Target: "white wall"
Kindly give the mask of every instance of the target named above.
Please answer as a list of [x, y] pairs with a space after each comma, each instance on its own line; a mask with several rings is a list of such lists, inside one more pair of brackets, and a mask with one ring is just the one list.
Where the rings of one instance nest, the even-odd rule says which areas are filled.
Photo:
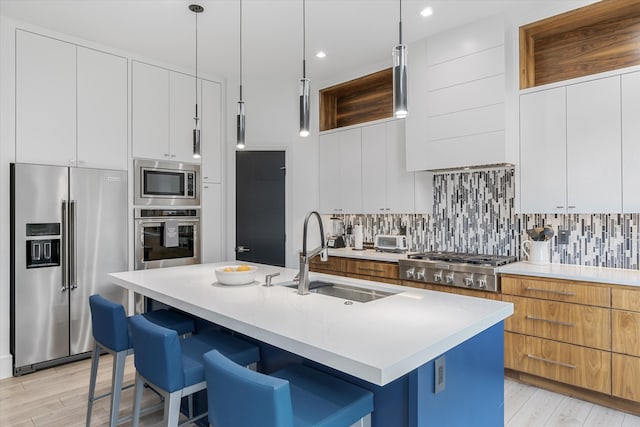
[[[311, 210], [317, 209], [318, 202], [317, 123], [317, 101], [312, 97], [311, 103], [311, 135], [306, 138], [299, 137], [298, 84], [299, 77], [288, 75], [256, 75], [243, 78], [243, 98], [246, 110], [246, 150], [284, 150], [286, 154], [286, 236], [286, 266], [297, 268], [297, 254], [302, 246], [302, 233], [304, 217]], [[226, 259], [235, 260], [235, 172], [236, 115], [238, 96], [238, 81], [229, 79], [227, 89], [227, 102], [226, 121], [227, 127], [226, 150], [226, 226], [227, 232]], [[258, 211], [261, 206], [254, 206]]]

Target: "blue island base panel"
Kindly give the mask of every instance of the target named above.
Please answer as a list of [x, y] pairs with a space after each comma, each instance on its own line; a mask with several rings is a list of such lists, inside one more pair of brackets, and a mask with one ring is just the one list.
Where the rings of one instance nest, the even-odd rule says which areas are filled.
[[436, 359], [422, 366], [409, 374], [409, 400], [408, 405], [409, 427], [504, 427], [504, 334], [503, 321], [478, 335], [466, 341], [444, 354], [444, 387], [439, 393], [435, 393], [436, 377]]

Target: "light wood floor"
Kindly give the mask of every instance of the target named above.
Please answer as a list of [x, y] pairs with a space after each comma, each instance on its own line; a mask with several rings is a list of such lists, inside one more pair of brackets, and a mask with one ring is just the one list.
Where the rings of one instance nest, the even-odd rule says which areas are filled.
[[[89, 359], [18, 377], [0, 380], [0, 426], [38, 427], [42, 426], [57, 427], [84, 426], [85, 422], [90, 365]], [[505, 427], [599, 426], [608, 427], [623, 427], [640, 426], [640, 417], [627, 414], [523, 384], [505, 378]], [[96, 394], [101, 394], [109, 390], [111, 378], [111, 356], [107, 355], [101, 357]], [[92, 426], [108, 426], [109, 408], [109, 398], [94, 403]], [[122, 415], [132, 413], [133, 388], [123, 391], [121, 410]], [[163, 416], [160, 411], [141, 418], [140, 426], [156, 426]], [[125, 383], [132, 383], [134, 376], [133, 358], [128, 358], [125, 374]], [[151, 391], [145, 389], [143, 407], [159, 402], [159, 398]]]

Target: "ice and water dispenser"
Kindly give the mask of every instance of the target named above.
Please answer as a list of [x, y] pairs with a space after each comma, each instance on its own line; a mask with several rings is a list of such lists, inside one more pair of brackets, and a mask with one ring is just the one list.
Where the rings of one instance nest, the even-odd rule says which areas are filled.
[[26, 268], [38, 268], [45, 267], [60, 266], [60, 250], [61, 244], [60, 223], [26, 223]]

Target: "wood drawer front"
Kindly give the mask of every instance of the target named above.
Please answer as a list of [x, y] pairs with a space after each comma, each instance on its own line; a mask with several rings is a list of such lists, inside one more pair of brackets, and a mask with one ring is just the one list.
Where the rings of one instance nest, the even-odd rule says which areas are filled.
[[612, 310], [612, 349], [614, 352], [627, 354], [636, 356], [640, 356], [640, 313], [627, 311], [616, 310]]
[[611, 394], [611, 353], [599, 350], [557, 342], [549, 340], [505, 332], [505, 367], [549, 379], [608, 394]]
[[508, 294], [558, 301], [606, 307], [610, 307], [611, 298], [610, 295], [610, 288], [559, 280], [548, 280], [535, 278], [523, 277], [503, 276], [501, 279], [501, 289], [503, 294]]
[[611, 350], [611, 329], [610, 310], [605, 308], [519, 297], [507, 295], [503, 295], [503, 301], [514, 303], [514, 314], [505, 320], [505, 329], [514, 332], [580, 345], [607, 350]]
[[356, 274], [346, 273], [345, 272], [344, 276], [357, 279], [366, 280], [377, 282], [386, 283], [390, 284], [401, 285], [401, 280], [384, 277], [374, 276], [368, 276]]
[[613, 353], [612, 358], [612, 394], [617, 397], [640, 402], [640, 358]]
[[611, 294], [612, 296], [612, 307], [615, 308], [624, 310], [640, 312], [640, 290], [632, 289], [612, 288]]
[[326, 262], [322, 262], [319, 256], [310, 260], [309, 267], [311, 271], [324, 272], [345, 272], [345, 259], [340, 257], [336, 257], [330, 256]]
[[384, 277], [399, 280], [399, 267], [397, 263], [382, 262], [358, 260], [351, 260], [347, 260], [347, 273], [378, 277]]

